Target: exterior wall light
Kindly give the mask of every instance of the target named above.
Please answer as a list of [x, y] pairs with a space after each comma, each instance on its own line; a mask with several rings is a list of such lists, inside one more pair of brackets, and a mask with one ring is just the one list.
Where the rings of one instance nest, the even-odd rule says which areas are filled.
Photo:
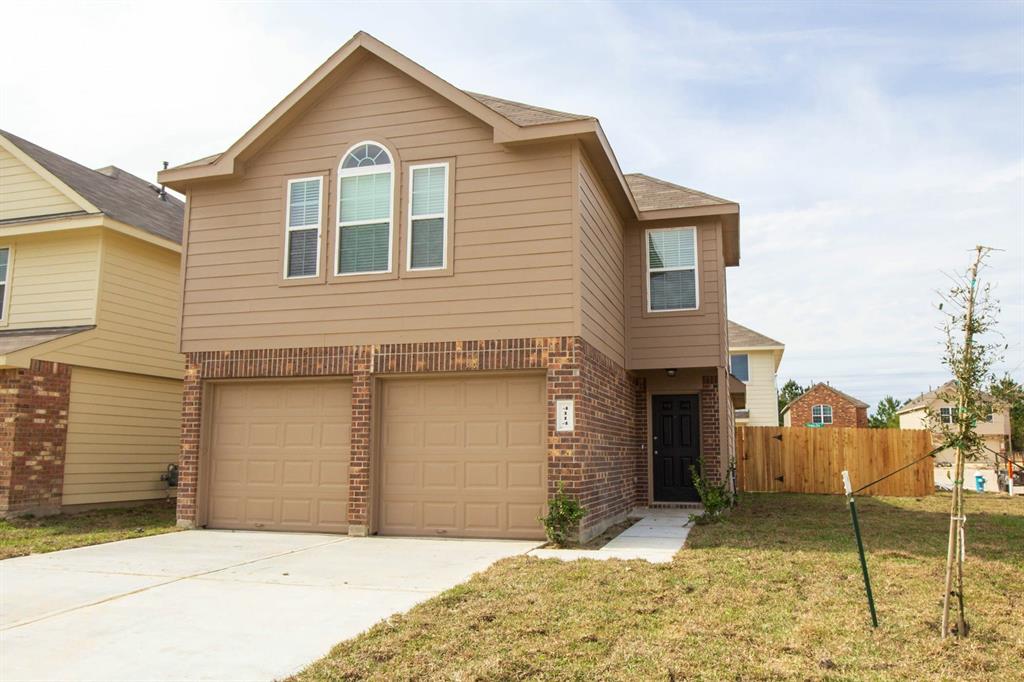
[[668, 368], [670, 369], [666, 369], [667, 376], [671, 378], [671, 377], [675, 377], [677, 372], [677, 369], [673, 368]]

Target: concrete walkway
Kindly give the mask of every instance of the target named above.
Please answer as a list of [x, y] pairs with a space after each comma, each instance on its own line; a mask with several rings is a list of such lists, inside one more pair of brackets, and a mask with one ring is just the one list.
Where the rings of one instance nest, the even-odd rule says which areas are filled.
[[537, 542], [393, 538], [351, 538], [343, 536], [260, 532], [188, 531], [0, 561], [0, 681], [11, 682], [26, 680], [94, 681], [201, 680], [273, 680], [289, 676], [328, 652], [334, 644], [357, 635], [374, 624], [463, 581], [499, 559], [523, 553], [536, 546]]
[[637, 522], [598, 550], [578, 549], [551, 549], [539, 548], [531, 550], [528, 554], [540, 558], [554, 558], [569, 561], [583, 558], [600, 560], [613, 559], [641, 559], [654, 563], [667, 563], [682, 548], [691, 527], [691, 516], [701, 513], [694, 509], [650, 508], [639, 508], [629, 515]]

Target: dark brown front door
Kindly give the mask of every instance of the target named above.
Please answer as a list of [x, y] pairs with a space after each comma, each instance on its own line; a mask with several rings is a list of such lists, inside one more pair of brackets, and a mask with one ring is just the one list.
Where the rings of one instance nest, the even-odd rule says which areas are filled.
[[657, 395], [652, 397], [653, 469], [653, 499], [657, 502], [680, 501], [698, 501], [699, 497], [695, 488], [690, 467], [699, 467], [699, 404], [697, 395]]

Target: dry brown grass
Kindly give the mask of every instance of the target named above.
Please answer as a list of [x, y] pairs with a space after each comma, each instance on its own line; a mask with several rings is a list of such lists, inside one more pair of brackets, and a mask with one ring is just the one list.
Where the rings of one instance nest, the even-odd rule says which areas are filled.
[[469, 581], [336, 647], [332, 653], [297, 676], [296, 680], [405, 679], [429, 680], [608, 679], [802, 679], [821, 680], [960, 679], [994, 680], [1021, 679], [1024, 648], [1024, 498], [968, 496], [967, 604], [972, 636], [964, 642], [940, 641], [938, 633], [949, 497], [860, 499], [859, 506], [881, 625], [871, 629], [847, 509], [843, 497], [750, 494], [724, 523], [696, 528], [671, 565], [653, 565], [638, 561], [582, 561], [571, 563], [522, 557], [502, 561]]

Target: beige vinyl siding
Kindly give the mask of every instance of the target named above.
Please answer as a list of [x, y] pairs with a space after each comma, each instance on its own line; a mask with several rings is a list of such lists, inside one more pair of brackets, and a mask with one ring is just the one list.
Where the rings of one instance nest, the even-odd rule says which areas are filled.
[[696, 226], [700, 258], [698, 262], [699, 308], [695, 311], [646, 313], [646, 288], [645, 227], [632, 226], [627, 235], [627, 261], [628, 327], [629, 369], [707, 367], [724, 367], [726, 359], [725, 271], [720, 222], [712, 220], [693, 219], [664, 224], [656, 227]]
[[180, 256], [175, 252], [124, 236], [107, 232], [103, 235], [97, 330], [86, 341], [41, 357], [70, 364], [175, 378], [183, 376], [184, 358], [177, 351], [177, 333], [180, 281], [179, 276]]
[[37, 173], [12, 155], [8, 150], [0, 146], [0, 220], [5, 220], [82, 211], [78, 205]]
[[736, 351], [736, 354], [747, 354], [749, 358], [749, 380], [746, 384], [746, 405], [750, 415], [749, 419], [741, 420], [744, 425], [755, 426], [778, 426], [778, 411], [776, 377], [773, 351]]
[[71, 505], [152, 499], [167, 497], [167, 486], [158, 479], [169, 464], [177, 462], [178, 452], [182, 385], [181, 381], [73, 366], [72, 373], [63, 495], [63, 505]]
[[[573, 334], [573, 203], [572, 150], [569, 142], [507, 149], [493, 144], [491, 128], [378, 59], [368, 58], [247, 164], [243, 179], [197, 185], [191, 190], [182, 327], [182, 351], [560, 335]], [[333, 271], [338, 160], [351, 144], [369, 139], [394, 146], [400, 163], [449, 160], [455, 175], [454, 208], [454, 273], [449, 275], [347, 280], [299, 285], [281, 284], [285, 179], [329, 170], [329, 200], [324, 233], [325, 267]], [[398, 248], [393, 270], [404, 259], [407, 209], [404, 176], [393, 217]]]
[[620, 365], [625, 365], [626, 341], [624, 278], [625, 242], [623, 224], [587, 157], [581, 153], [579, 159], [579, 215], [580, 223], [581, 331], [584, 338]]
[[5, 329], [14, 329], [95, 324], [96, 298], [99, 265], [100, 237], [98, 230], [20, 236], [5, 240], [0, 230], [0, 246], [13, 246], [13, 257], [10, 263], [10, 294]]

